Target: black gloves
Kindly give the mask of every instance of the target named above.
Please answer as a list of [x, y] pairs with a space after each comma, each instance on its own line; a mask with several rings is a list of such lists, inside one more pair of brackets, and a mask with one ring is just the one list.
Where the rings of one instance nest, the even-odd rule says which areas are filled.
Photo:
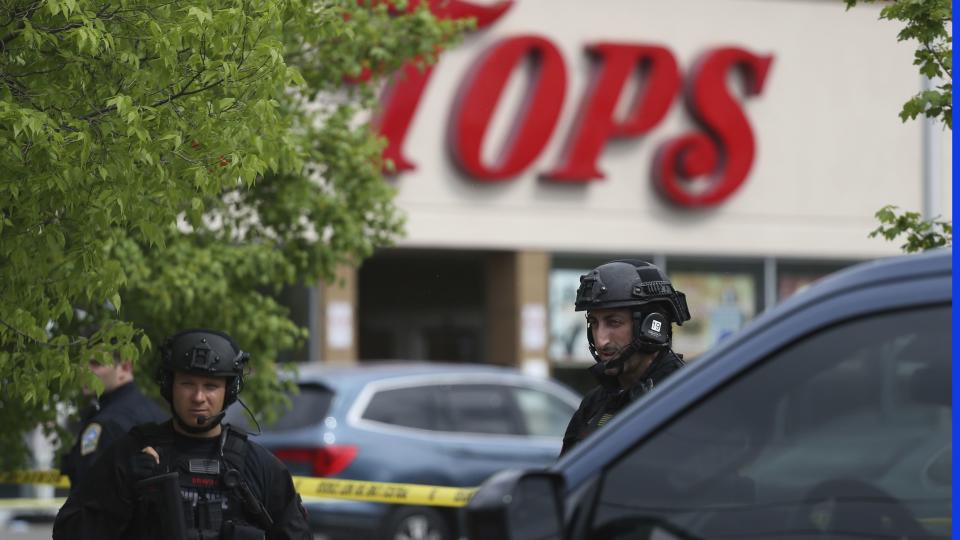
[[138, 481], [160, 474], [160, 470], [159, 465], [154, 457], [141, 451], [130, 458], [129, 468], [131, 476]]

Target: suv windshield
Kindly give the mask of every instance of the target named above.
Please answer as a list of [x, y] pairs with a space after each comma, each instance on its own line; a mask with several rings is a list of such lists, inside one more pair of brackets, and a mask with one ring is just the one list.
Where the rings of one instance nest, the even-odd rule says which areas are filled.
[[838, 538], [949, 537], [951, 486], [948, 473], [951, 442], [951, 359], [950, 307], [888, 313], [829, 328], [798, 341], [724, 387], [620, 459], [603, 476], [590, 537], [652, 539], [654, 524], [667, 524], [677, 537], [782, 538], [816, 535]]

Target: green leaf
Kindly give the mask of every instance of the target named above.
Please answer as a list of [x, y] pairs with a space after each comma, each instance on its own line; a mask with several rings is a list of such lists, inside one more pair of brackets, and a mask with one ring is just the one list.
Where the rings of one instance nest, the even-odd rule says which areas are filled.
[[205, 22], [212, 21], [212, 15], [210, 10], [204, 7], [203, 8], [194, 6], [188, 7], [188, 14], [191, 16], [196, 18], [201, 25]]

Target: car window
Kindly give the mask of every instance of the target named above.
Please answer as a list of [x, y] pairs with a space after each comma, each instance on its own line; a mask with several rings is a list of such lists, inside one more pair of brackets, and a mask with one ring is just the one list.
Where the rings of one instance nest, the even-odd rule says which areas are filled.
[[283, 412], [270, 428], [277, 431], [297, 429], [320, 423], [327, 415], [335, 393], [327, 386], [311, 384], [301, 384], [297, 395], [291, 396], [291, 407]]
[[456, 432], [486, 434], [517, 435], [525, 435], [524, 419], [516, 404], [513, 396], [506, 386], [482, 384], [454, 384], [447, 387], [447, 398], [445, 406], [451, 429]]
[[526, 430], [528, 434], [536, 436], [562, 437], [569, 421], [575, 411], [573, 407], [558, 397], [538, 389], [521, 387], [512, 387], [512, 391], [525, 420]]
[[[294, 430], [320, 423], [328, 414], [334, 395], [333, 390], [321, 384], [304, 383], [300, 385], [298, 394], [289, 396], [291, 401], [289, 406], [281, 406], [277, 417], [273, 423], [266, 423], [262, 415], [257, 413], [257, 418], [264, 428], [273, 431]], [[245, 409], [239, 406], [235, 406], [228, 409], [225, 421], [233, 425], [240, 427], [249, 432], [254, 432], [257, 428], [250, 418]]]
[[950, 538], [951, 359], [950, 308], [946, 306], [885, 314], [839, 325], [798, 341], [710, 396], [615, 462], [602, 476], [590, 530], [590, 538], [652, 538], [654, 530], [669, 530], [677, 538], [881, 538]]
[[374, 394], [362, 415], [362, 419], [398, 426], [434, 430], [438, 428], [437, 411], [437, 405], [438, 393], [442, 391], [442, 386], [436, 385], [430, 385], [380, 390]]

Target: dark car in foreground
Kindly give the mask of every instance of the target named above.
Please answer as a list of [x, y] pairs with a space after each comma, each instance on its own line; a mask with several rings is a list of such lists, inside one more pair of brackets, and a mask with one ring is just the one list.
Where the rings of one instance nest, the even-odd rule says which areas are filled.
[[485, 482], [469, 504], [465, 516], [470, 539], [654, 539], [661, 540], [726, 538], [779, 539], [950, 538], [952, 477], [951, 334], [951, 253], [944, 251], [867, 263], [833, 275], [770, 311], [623, 412], [548, 470], [504, 471]]
[[[293, 475], [473, 488], [495, 472], [512, 467], [542, 467], [557, 460], [566, 423], [579, 403], [579, 396], [564, 386], [508, 368], [485, 365], [377, 362], [350, 366], [301, 366], [297, 382], [300, 392], [292, 398], [292, 408], [255, 439], [285, 462]], [[322, 537], [360, 539], [450, 540], [460, 535], [458, 517], [455, 508], [402, 506], [371, 502], [329, 499], [306, 499], [311, 524]], [[232, 411], [227, 420], [242, 423], [241, 411]]]

